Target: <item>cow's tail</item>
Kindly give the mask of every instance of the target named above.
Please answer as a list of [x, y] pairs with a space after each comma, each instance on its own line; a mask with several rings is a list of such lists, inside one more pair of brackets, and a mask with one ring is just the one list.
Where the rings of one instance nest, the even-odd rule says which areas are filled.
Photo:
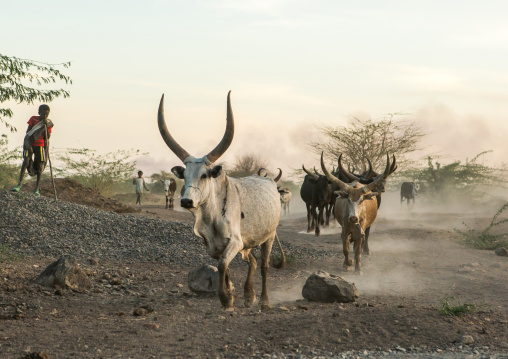
[[275, 234], [275, 238], [277, 242], [281, 255], [280, 261], [277, 263], [274, 262], [274, 267], [278, 269], [280, 269], [284, 267], [286, 263], [286, 258], [279, 239], [276, 233]]

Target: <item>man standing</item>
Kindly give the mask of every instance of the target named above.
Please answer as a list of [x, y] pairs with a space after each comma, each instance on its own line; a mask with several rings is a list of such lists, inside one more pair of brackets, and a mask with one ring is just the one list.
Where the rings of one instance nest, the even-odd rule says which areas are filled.
[[134, 178], [133, 180], [133, 184], [136, 185], [136, 191], [137, 197], [136, 204], [140, 203], [139, 204], [140, 207], [141, 205], [141, 196], [143, 192], [143, 186], [148, 192], [149, 190], [146, 185], [144, 179], [142, 178], [143, 174], [143, 172], [142, 171], [138, 171], [138, 178]]
[[52, 131], [53, 123], [48, 117], [50, 112], [49, 105], [43, 104], [38, 109], [39, 116], [32, 116], [28, 122], [28, 126], [24, 140], [23, 147], [23, 160], [18, 185], [11, 190], [15, 192], [19, 192], [26, 170], [31, 175], [37, 174], [36, 186], [35, 187], [34, 194], [38, 196], [40, 195], [39, 190], [40, 179], [45, 168], [49, 149], [49, 139]]

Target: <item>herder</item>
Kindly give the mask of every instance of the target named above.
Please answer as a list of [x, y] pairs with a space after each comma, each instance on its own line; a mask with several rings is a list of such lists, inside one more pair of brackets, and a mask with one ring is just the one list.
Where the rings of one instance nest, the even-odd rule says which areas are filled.
[[11, 190], [15, 192], [19, 192], [26, 171], [32, 176], [36, 174], [37, 176], [36, 185], [33, 193], [38, 196], [40, 195], [39, 190], [40, 179], [46, 166], [49, 148], [49, 139], [51, 135], [53, 124], [49, 117], [50, 109], [48, 105], [44, 104], [38, 108], [39, 116], [33, 116], [29, 119], [26, 133], [23, 144], [23, 161], [20, 173], [19, 184]]

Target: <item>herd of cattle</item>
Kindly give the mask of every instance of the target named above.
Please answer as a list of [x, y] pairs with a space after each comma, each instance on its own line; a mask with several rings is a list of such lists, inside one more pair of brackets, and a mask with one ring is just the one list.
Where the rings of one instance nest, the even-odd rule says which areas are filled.
[[[258, 263], [251, 250], [261, 247], [261, 263], [262, 285], [260, 304], [262, 309], [268, 309], [267, 281], [269, 261], [273, 244], [276, 240], [282, 257], [276, 267], [282, 268], [285, 263], [285, 256], [276, 232], [282, 210], [288, 214], [291, 190], [276, 186], [282, 175], [282, 170], [275, 179], [261, 175], [261, 168], [254, 176], [239, 178], [229, 177], [216, 162], [230, 146], [234, 135], [234, 122], [230, 96], [228, 92], [226, 128], [223, 138], [213, 150], [201, 158], [194, 157], [179, 145], [168, 130], [164, 116], [164, 95], [161, 99], [158, 112], [158, 124], [161, 135], [168, 147], [186, 165], [173, 167], [171, 171], [177, 178], [185, 180], [181, 195], [181, 207], [190, 211], [194, 217], [194, 234], [202, 239], [209, 255], [218, 260], [219, 282], [218, 294], [222, 305], [226, 310], [234, 310], [234, 300], [229, 265], [238, 252], [249, 267], [244, 289], [244, 305], [249, 308], [257, 298], [252, 283]], [[349, 257], [349, 245], [353, 242], [355, 257], [355, 272], [361, 272], [361, 253], [369, 254], [368, 240], [370, 228], [376, 217], [387, 178], [397, 169], [396, 158], [386, 155], [386, 165], [382, 173], [375, 172], [368, 158], [369, 168], [359, 175], [344, 169], [341, 155], [338, 159], [338, 167], [330, 172], [325, 166], [322, 153], [321, 162], [322, 174], [309, 171], [302, 165], [306, 174], [300, 193], [307, 208], [308, 232], [314, 230], [316, 235], [320, 235], [320, 226], [328, 225], [332, 214], [342, 228], [341, 236], [343, 247], [345, 269], [354, 263]], [[166, 208], [173, 208], [176, 181], [164, 181], [166, 196]], [[403, 184], [401, 191], [401, 199], [414, 200], [418, 187], [408, 182]]]

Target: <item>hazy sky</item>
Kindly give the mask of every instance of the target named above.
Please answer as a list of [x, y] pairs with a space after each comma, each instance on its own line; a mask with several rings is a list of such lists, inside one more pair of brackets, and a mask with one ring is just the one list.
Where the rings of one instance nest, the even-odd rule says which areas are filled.
[[[166, 147], [158, 131], [156, 117], [160, 96], [165, 93], [166, 120], [171, 133], [186, 150], [196, 156], [203, 156], [218, 143], [225, 129], [227, 91], [231, 90], [236, 129], [232, 146], [221, 159], [231, 163], [238, 154], [257, 153], [269, 160], [272, 169], [318, 165], [318, 160], [305, 146], [316, 124], [345, 124], [349, 115], [365, 114], [378, 119], [385, 113], [406, 112], [430, 132], [427, 142], [431, 150], [462, 160], [489, 148], [495, 151], [490, 157], [495, 162], [503, 161], [508, 151], [507, 133], [508, 81], [508, 4], [504, 1], [295, 1], [289, 0], [145, 1], [8, 1], [0, 0], [2, 26], [0, 53], [49, 63], [72, 62], [72, 66], [64, 72], [72, 78], [71, 97], [50, 102], [52, 119], [55, 123], [52, 145], [56, 148], [87, 147], [103, 153], [135, 147], [150, 154], [137, 162], [147, 174], [180, 164], [176, 156]], [[21, 144], [28, 118], [37, 113], [37, 106], [6, 104], [14, 110], [13, 124], [18, 127], [18, 133], [9, 137], [12, 146]]]

